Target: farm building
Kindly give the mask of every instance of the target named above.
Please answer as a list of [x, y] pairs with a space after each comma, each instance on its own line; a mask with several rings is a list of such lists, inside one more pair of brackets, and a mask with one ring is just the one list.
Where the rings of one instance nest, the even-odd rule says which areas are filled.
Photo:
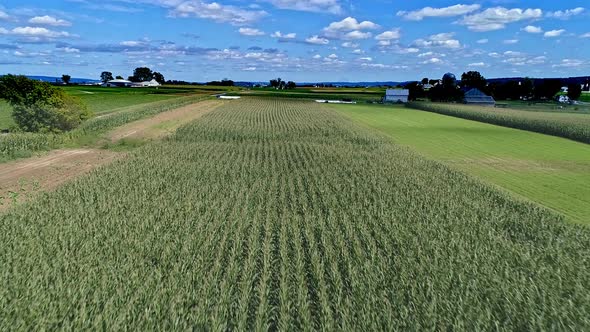
[[150, 81], [140, 82], [134, 83], [130, 86], [134, 87], [157, 87], [161, 85], [161, 84], [154, 79], [153, 79]]
[[409, 90], [407, 89], [388, 89], [387, 88], [385, 97], [384, 102], [389, 103], [406, 103], [408, 102], [409, 94]]
[[496, 103], [493, 97], [487, 95], [478, 89], [474, 88], [466, 92], [464, 97], [464, 101], [466, 104], [486, 106], [494, 107]]
[[103, 84], [103, 86], [108, 87], [130, 87], [133, 83], [130, 81], [122, 79], [113, 79], [115, 80], [111, 80]]

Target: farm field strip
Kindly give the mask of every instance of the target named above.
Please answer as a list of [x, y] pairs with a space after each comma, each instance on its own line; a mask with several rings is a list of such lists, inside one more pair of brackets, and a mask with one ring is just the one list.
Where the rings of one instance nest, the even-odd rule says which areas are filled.
[[225, 105], [178, 130], [171, 138], [145, 145], [128, 158], [105, 167], [0, 216], [0, 303], [0, 324], [25, 329], [135, 329], [274, 330], [507, 329], [587, 329], [590, 325], [590, 261], [590, 229], [565, 222], [556, 214], [512, 197], [439, 164], [425, 159], [357, 125], [323, 105], [308, 102], [247, 98]]
[[81, 124], [81, 126], [69, 132], [61, 134], [25, 133], [14, 133], [0, 136], [0, 161], [5, 161], [25, 157], [29, 157], [34, 151], [45, 151], [66, 146], [76, 148], [82, 146], [94, 145], [101, 135], [113, 129], [132, 122], [154, 116], [160, 113], [169, 111], [199, 102], [211, 98], [207, 96], [188, 96], [169, 100], [140, 105], [131, 106], [120, 110], [116, 112], [107, 114], [90, 119]]
[[511, 109], [492, 108], [477, 106], [439, 103], [413, 102], [407, 105], [411, 108], [451, 116], [518, 129], [566, 138], [577, 141], [590, 144], [590, 114], [563, 113], [549, 112], [534, 112]]
[[567, 216], [569, 220], [585, 223], [590, 222], [590, 175], [590, 145], [565, 139], [477, 122], [438, 114], [391, 106], [386, 107], [358, 106], [334, 106], [337, 111], [355, 120], [378, 130], [392, 138], [395, 142], [408, 146], [429, 158], [438, 160], [526, 198], [551, 208]]
[[[0, 164], [0, 211], [8, 208], [13, 205], [30, 199], [40, 192], [51, 190], [62, 184], [91, 170], [125, 156], [125, 154], [98, 148], [86, 148], [82, 149], [63, 149], [51, 151], [46, 155]], [[151, 118], [135, 121], [106, 133], [97, 146], [106, 141], [108, 147], [130, 139], [136, 145], [141, 142], [162, 138], [171, 134], [181, 125], [197, 119], [220, 106], [223, 102], [216, 100], [209, 100], [200, 102], [156, 115]]]

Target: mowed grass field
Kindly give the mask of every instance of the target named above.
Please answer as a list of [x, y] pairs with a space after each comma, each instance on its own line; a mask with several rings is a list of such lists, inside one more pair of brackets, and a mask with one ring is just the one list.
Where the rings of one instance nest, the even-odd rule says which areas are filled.
[[408, 146], [429, 158], [443, 162], [521, 196], [551, 208], [565, 215], [571, 221], [590, 223], [590, 145], [556, 137], [503, 127], [422, 111], [405, 108], [401, 106], [373, 106], [337, 105], [335, 109], [358, 122], [376, 129], [393, 139], [396, 143]]
[[324, 105], [302, 101], [247, 98], [229, 103], [179, 130], [172, 138], [144, 146], [129, 157], [0, 216], [0, 325], [22, 330], [98, 330], [335, 330], [340, 331], [433, 330], [590, 330], [590, 228], [565, 222], [559, 216], [534, 204], [526, 203], [438, 163], [426, 159], [357, 124]]

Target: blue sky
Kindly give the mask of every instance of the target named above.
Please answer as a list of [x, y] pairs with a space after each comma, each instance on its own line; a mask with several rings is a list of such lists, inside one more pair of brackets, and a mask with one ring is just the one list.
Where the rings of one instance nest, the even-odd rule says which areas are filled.
[[541, 77], [590, 75], [590, 9], [586, 0], [550, 1], [533, 1], [491, 0], [487, 1], [285, 0], [217, 0], [23, 0], [2, 0], [0, 4], [0, 73], [59, 76], [66, 73], [76, 77], [97, 78], [104, 69], [127, 78], [135, 67], [146, 66], [163, 73], [167, 79], [202, 81], [230, 78], [236, 80], [263, 81], [276, 77], [302, 82], [325, 81], [397, 81], [439, 77], [448, 70], [459, 75], [466, 70], [477, 70], [487, 77], [526, 76]]

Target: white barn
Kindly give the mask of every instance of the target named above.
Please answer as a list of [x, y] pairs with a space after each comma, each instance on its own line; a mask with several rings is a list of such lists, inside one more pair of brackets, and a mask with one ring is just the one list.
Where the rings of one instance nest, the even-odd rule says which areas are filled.
[[409, 94], [409, 90], [407, 89], [388, 89], [387, 88], [385, 97], [384, 102], [389, 103], [406, 103], [408, 102]]
[[157, 87], [161, 85], [161, 84], [154, 79], [150, 80], [152, 81], [147, 81], [135, 83], [133, 83], [132, 87]]

